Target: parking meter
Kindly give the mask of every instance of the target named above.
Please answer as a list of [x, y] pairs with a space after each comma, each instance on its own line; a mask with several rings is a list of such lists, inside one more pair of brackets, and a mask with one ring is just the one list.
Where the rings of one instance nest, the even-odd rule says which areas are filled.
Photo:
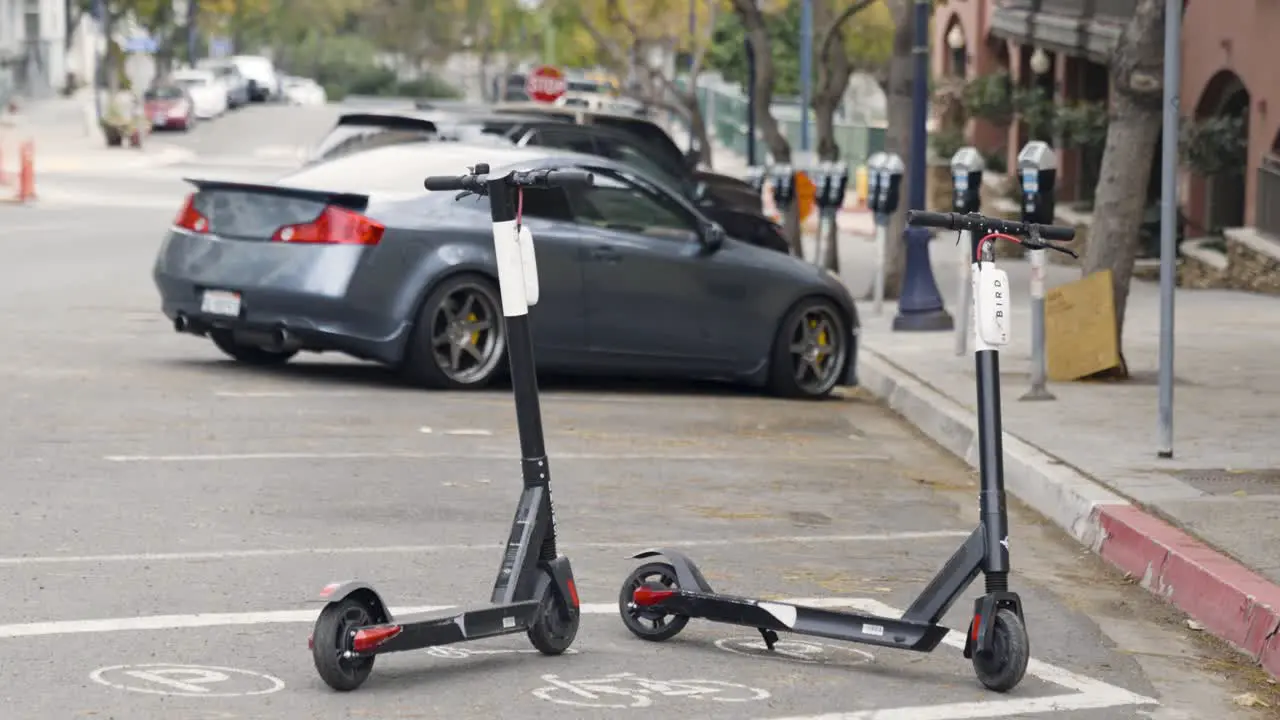
[[974, 147], [968, 146], [960, 149], [952, 156], [950, 165], [953, 182], [953, 212], [962, 213], [979, 212], [983, 173], [985, 169], [985, 162], [980, 152]]
[[893, 153], [875, 153], [868, 162], [868, 169], [873, 178], [874, 193], [870, 204], [872, 209], [876, 214], [885, 216], [893, 214], [896, 210], [900, 201], [901, 187], [905, 166], [900, 156]]
[[815, 200], [818, 207], [824, 210], [835, 210], [842, 206], [847, 192], [849, 181], [849, 168], [844, 162], [824, 162], [818, 168], [815, 174], [816, 194]]
[[780, 208], [788, 208], [794, 202], [796, 194], [795, 171], [791, 165], [783, 165], [772, 168], [770, 180], [775, 204]]
[[[967, 146], [957, 151], [951, 159], [950, 166], [953, 183], [952, 211], [958, 213], [980, 212], [982, 179], [986, 161], [975, 147]], [[960, 296], [957, 302], [959, 312], [955, 330], [955, 352], [958, 357], [966, 354], [972, 314], [973, 294], [971, 276], [976, 249], [973, 245], [972, 233], [963, 231], [957, 245], [960, 257], [957, 268], [959, 274], [957, 286]]]
[[873, 289], [874, 311], [877, 315], [882, 313], [885, 283], [885, 265], [889, 217], [896, 211], [900, 200], [901, 187], [905, 166], [900, 156], [893, 153], [877, 152], [868, 159], [868, 169], [870, 177], [869, 205], [875, 214], [876, 221], [875, 244], [875, 268]]
[[[1032, 141], [1023, 147], [1017, 158], [1017, 165], [1022, 187], [1022, 203], [1021, 214], [1023, 222], [1042, 224], [1054, 223], [1057, 162], [1056, 152], [1044, 141]], [[1038, 249], [1029, 251], [1031, 278], [1030, 288], [1032, 329], [1031, 389], [1019, 400], [1054, 400], [1054, 396], [1046, 389], [1047, 365], [1045, 350], [1044, 304], [1045, 292], [1045, 250]]]
[[1054, 223], [1057, 162], [1056, 154], [1048, 144], [1042, 141], [1033, 141], [1024, 146], [1017, 158], [1017, 165], [1022, 187], [1022, 221], [1040, 224], [1050, 224]]

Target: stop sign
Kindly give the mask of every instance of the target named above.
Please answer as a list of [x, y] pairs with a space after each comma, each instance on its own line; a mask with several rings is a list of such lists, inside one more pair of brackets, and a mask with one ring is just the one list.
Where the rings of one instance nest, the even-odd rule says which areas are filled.
[[526, 82], [526, 93], [534, 100], [549, 103], [553, 102], [559, 98], [565, 93], [567, 85], [564, 75], [559, 69], [553, 66], [541, 66], [532, 70], [528, 75]]

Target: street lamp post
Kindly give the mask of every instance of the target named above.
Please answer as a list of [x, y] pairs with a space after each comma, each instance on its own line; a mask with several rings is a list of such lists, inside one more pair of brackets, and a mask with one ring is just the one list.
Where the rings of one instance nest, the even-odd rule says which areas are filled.
[[801, 80], [800, 127], [800, 148], [802, 152], [807, 152], [810, 148], [809, 110], [812, 90], [813, 28], [813, 13], [812, 0], [802, 0], [800, 35], [800, 55], [799, 59]]
[[[946, 312], [931, 266], [929, 244], [931, 236], [927, 229], [909, 226], [904, 230], [905, 264], [898, 312], [893, 321], [894, 331], [951, 331], [954, 326], [953, 318]], [[909, 179], [909, 209], [925, 210], [926, 206], [928, 76], [929, 72], [929, 21], [932, 7], [930, 0], [915, 0], [913, 9], [914, 31], [913, 53], [914, 67]]]

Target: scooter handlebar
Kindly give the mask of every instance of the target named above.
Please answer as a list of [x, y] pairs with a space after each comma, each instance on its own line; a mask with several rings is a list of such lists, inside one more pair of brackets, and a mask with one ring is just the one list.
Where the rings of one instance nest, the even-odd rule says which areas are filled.
[[1029, 237], [1034, 229], [1042, 240], [1071, 241], [1075, 236], [1075, 229], [1071, 227], [1027, 223], [986, 216], [976, 213], [963, 214], [959, 213], [944, 213], [910, 210], [907, 213], [907, 223], [911, 225], [961, 231], [965, 230], [978, 232], [1007, 234], [1017, 237]]
[[456, 176], [429, 176], [425, 178], [423, 184], [425, 189], [431, 191], [460, 191], [481, 192], [483, 188], [482, 176], [469, 174]]

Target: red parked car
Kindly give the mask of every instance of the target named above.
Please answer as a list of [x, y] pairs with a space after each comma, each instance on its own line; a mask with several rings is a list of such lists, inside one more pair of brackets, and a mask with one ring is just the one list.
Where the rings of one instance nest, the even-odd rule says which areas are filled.
[[194, 104], [184, 89], [176, 85], [163, 85], [151, 89], [146, 92], [144, 99], [145, 112], [155, 130], [174, 129], [188, 132], [196, 123]]

